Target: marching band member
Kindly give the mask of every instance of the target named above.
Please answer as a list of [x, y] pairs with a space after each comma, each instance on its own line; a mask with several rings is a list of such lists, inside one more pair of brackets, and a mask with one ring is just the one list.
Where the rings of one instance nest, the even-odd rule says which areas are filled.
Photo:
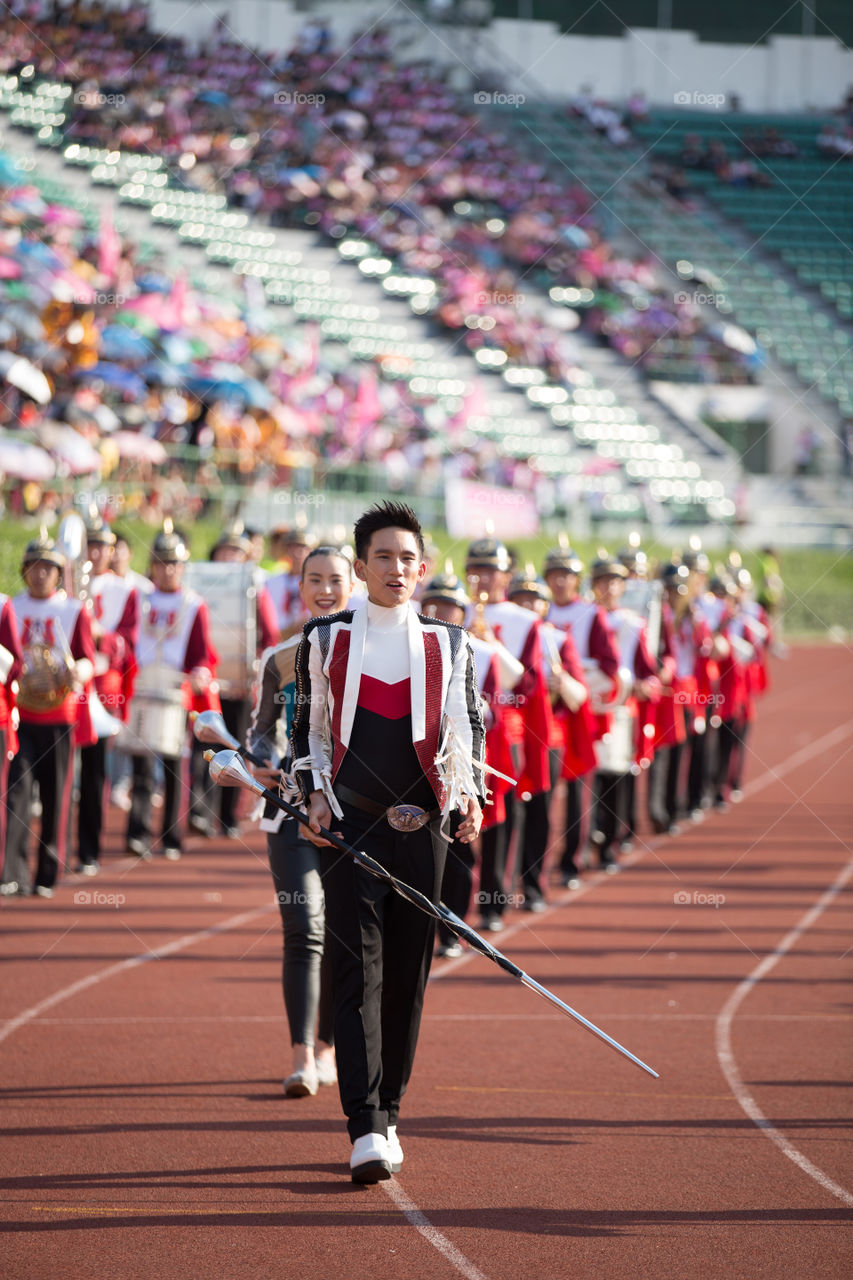
[[[284, 812], [268, 804], [260, 825], [267, 835], [267, 850], [283, 927], [282, 987], [292, 1046], [292, 1071], [282, 1084], [287, 1097], [313, 1096], [321, 1085], [333, 1085], [337, 1079], [334, 1054], [331, 954], [325, 942], [325, 918], [319, 849], [302, 835], [296, 822], [285, 820]], [[297, 649], [302, 640], [301, 632], [267, 649], [262, 656], [247, 743], [250, 752], [271, 763], [266, 770], [251, 766], [253, 774], [271, 788], [280, 784], [282, 767], [288, 772], [291, 764], [286, 741], [295, 708], [295, 670]], [[347, 606], [353, 589], [352, 563], [337, 547], [321, 546], [310, 550], [302, 566], [301, 599], [312, 618], [340, 614]]]
[[[211, 783], [204, 757], [204, 745], [193, 738], [191, 753], [191, 788], [188, 827], [195, 833], [209, 838], [215, 834], [211, 819], [215, 815], [223, 834], [232, 839], [239, 836], [236, 812], [239, 793], [238, 788], [218, 787]], [[243, 741], [248, 727], [252, 707], [251, 689], [228, 689], [220, 679], [219, 699], [223, 718], [227, 729], [238, 741]], [[252, 544], [241, 522], [237, 521], [223, 531], [210, 553], [211, 562], [245, 564], [251, 560], [253, 552]], [[255, 599], [257, 657], [279, 642], [280, 635], [272, 599], [265, 585], [259, 587]]]
[[647, 651], [645, 619], [620, 605], [628, 572], [618, 559], [603, 553], [591, 566], [591, 583], [596, 603], [603, 608], [619, 654], [620, 678], [630, 692], [628, 701], [613, 714], [617, 724], [612, 725], [599, 747], [599, 764], [594, 776], [594, 809], [590, 844], [597, 851], [601, 867], [609, 872], [618, 870], [615, 847], [619, 826], [627, 820], [626, 806], [628, 799], [626, 780], [635, 764], [638, 719], [637, 702], [656, 701], [660, 694], [660, 682], [657, 675], [657, 663]]
[[711, 590], [722, 606], [712, 650], [719, 673], [718, 692], [716, 696], [716, 712], [719, 722], [717, 733], [717, 750], [712, 779], [714, 806], [721, 811], [726, 811], [732, 798], [731, 771], [734, 757], [740, 746], [754, 713], [751, 683], [751, 674], [756, 652], [755, 636], [739, 606], [737, 582], [721, 575], [711, 580]]
[[353, 1146], [349, 1165], [354, 1182], [369, 1183], [386, 1179], [402, 1165], [403, 1153], [397, 1132], [399, 1108], [412, 1068], [433, 944], [434, 921], [326, 844], [319, 830], [334, 823], [348, 843], [362, 849], [434, 901], [440, 892], [451, 813], [462, 814], [454, 837], [466, 844], [478, 838], [484, 793], [484, 729], [474, 685], [473, 656], [465, 631], [417, 614], [410, 602], [416, 583], [424, 577], [423, 536], [416, 514], [403, 504], [386, 502], [370, 509], [355, 523], [356, 574], [368, 587], [368, 600], [360, 609], [308, 622], [296, 657], [296, 707], [291, 738], [295, 773], [307, 808], [306, 830], [322, 848], [321, 861], [335, 988], [335, 1038], [340, 1094]]
[[688, 724], [698, 708], [699, 673], [710, 654], [710, 636], [707, 626], [690, 600], [688, 583], [689, 571], [685, 565], [674, 561], [663, 566], [659, 574], [665, 591], [662, 606], [662, 634], [668, 637], [673, 663], [661, 662], [662, 696], [655, 706], [655, 726], [654, 753], [649, 773], [649, 817], [655, 832], [677, 834], [680, 812], [679, 782], [683, 749], [687, 741]]
[[[580, 593], [580, 584], [584, 566], [577, 554], [568, 547], [560, 546], [548, 552], [543, 567], [543, 576], [553, 596], [546, 619], [560, 629], [570, 632], [584, 675], [584, 680], [591, 692], [590, 710], [613, 696], [618, 689], [619, 656], [603, 610], [597, 603], [583, 598]], [[580, 776], [567, 779], [567, 802], [565, 844], [560, 858], [559, 871], [563, 885], [571, 887], [577, 885], [580, 872], [577, 862], [582, 832], [582, 782]], [[605, 717], [598, 715], [594, 738], [600, 738], [607, 728]]]
[[[135, 670], [137, 700], [144, 696], [142, 685], [154, 683], [161, 694], [171, 687], [187, 711], [194, 705], [198, 711], [215, 696], [212, 689], [217, 657], [210, 638], [208, 608], [201, 596], [182, 587], [183, 568], [190, 555], [184, 540], [167, 518], [151, 549], [150, 572], [153, 589], [142, 602]], [[153, 791], [153, 757], [144, 741], [135, 745], [143, 754], [133, 754], [133, 783], [127, 831], [127, 850], [143, 858], [151, 857], [151, 799]], [[165, 789], [161, 837], [164, 856], [171, 861], [179, 860], [182, 850], [180, 823], [181, 787], [180, 764], [183, 741], [167, 754], [160, 754], [164, 769]], [[182, 683], [181, 674], [189, 678]]]
[[[560, 778], [577, 779], [596, 765], [593, 743], [596, 727], [588, 708], [588, 692], [579, 658], [570, 631], [561, 631], [545, 619], [552, 601], [551, 593], [544, 580], [537, 577], [531, 565], [526, 572], [515, 575], [508, 588], [509, 601], [537, 615], [541, 619], [540, 638], [550, 698], [549, 766], [552, 804], [555, 785]], [[540, 876], [548, 842], [549, 816], [546, 810], [544, 827], [533, 843], [525, 838], [522, 849], [521, 876], [525, 894], [541, 895]]]
[[[550, 785], [549, 759], [550, 711], [548, 689], [541, 649], [538, 618], [505, 598], [510, 579], [510, 559], [506, 547], [492, 536], [470, 543], [466, 559], [466, 573], [476, 605], [469, 610], [469, 629], [486, 639], [499, 641], [524, 670], [511, 686], [512, 699], [504, 706], [504, 723], [517, 765], [515, 796], [526, 805], [525, 840], [528, 852], [522, 847], [521, 865], [533, 867], [540, 857], [535, 851], [547, 838], [547, 816]], [[508, 802], [505, 822], [498, 827], [487, 828], [482, 839], [481, 874], [482, 930], [501, 931], [506, 901], [506, 864], [514, 822], [514, 806]], [[528, 911], [542, 911], [545, 901], [531, 881], [529, 893], [525, 891], [523, 907]]]
[[19, 749], [11, 763], [8, 777], [6, 851], [2, 887], [3, 896], [28, 894], [27, 853], [30, 834], [33, 781], [38, 783], [42, 810], [33, 893], [50, 899], [65, 862], [64, 820], [70, 803], [70, 767], [79, 698], [88, 698], [88, 687], [93, 676], [95, 652], [87, 613], [82, 603], [58, 589], [66, 559], [44, 532], [25, 549], [21, 571], [27, 590], [12, 599], [22, 646], [22, 666], [17, 699]]
[[[108, 714], [118, 720], [125, 721], [131, 688], [130, 681], [137, 636], [139, 612], [138, 592], [130, 580], [118, 577], [111, 569], [116, 536], [100, 517], [86, 524], [87, 556], [91, 566], [86, 599], [95, 649], [94, 694]], [[79, 869], [86, 875], [96, 875], [99, 869], [106, 777], [107, 737], [99, 737], [91, 744], [80, 749], [80, 793], [77, 824]]]
[[302, 566], [310, 550], [317, 546], [317, 537], [306, 529], [304, 522], [298, 522], [295, 527], [281, 534], [278, 546], [290, 566], [284, 570], [270, 575], [265, 583], [276, 612], [277, 623], [282, 640], [299, 633], [310, 615], [305, 610], [300, 597], [300, 586]]
[[[486, 732], [485, 757], [488, 766], [497, 771], [490, 778], [491, 798], [484, 808], [481, 836], [488, 828], [505, 822], [505, 796], [512, 786], [509, 776], [513, 763], [504, 727], [501, 681], [502, 668], [509, 661], [517, 678], [524, 670], [506, 651], [500, 654], [499, 647], [469, 632], [469, 641], [474, 657], [476, 684], [481, 701]], [[434, 577], [424, 586], [420, 601], [422, 615], [462, 627], [470, 602], [463, 582], [453, 573], [448, 572]], [[474, 854], [471, 845], [454, 842], [449, 846], [442, 887], [442, 900], [463, 920], [469, 910], [473, 881]], [[437, 957], [454, 958], [462, 955], [462, 947], [456, 935], [440, 921], [437, 927], [438, 944], [436, 952]]]
[[[686, 725], [687, 736], [686, 747], [688, 758], [685, 801], [680, 806], [680, 811], [687, 813], [691, 821], [698, 822], [703, 819], [710, 761], [708, 746], [712, 738], [712, 712], [716, 671], [707, 642], [703, 642], [703, 648], [697, 661], [695, 670], [697, 685], [695, 699], [687, 714]], [[688, 550], [682, 554], [681, 561], [688, 571], [687, 581], [689, 608], [696, 625], [712, 638], [717, 618], [712, 621], [705, 604], [707, 581], [711, 564], [694, 537]]]
[[770, 686], [768, 655], [773, 644], [773, 635], [769, 616], [763, 606], [752, 597], [752, 578], [748, 570], [740, 567], [735, 576], [739, 614], [748, 631], [754, 650], [754, 660], [749, 669], [748, 683], [750, 696], [747, 700], [746, 710], [732, 754], [730, 773], [731, 799], [738, 802], [742, 796], [742, 783], [746, 751], [746, 742], [754, 715], [754, 699], [764, 694]]
[[[16, 617], [11, 598], [0, 592], [0, 789], [5, 796], [7, 789], [8, 764], [19, 748], [16, 727], [18, 715], [15, 702], [22, 661], [22, 653]], [[0, 814], [0, 848], [5, 848], [6, 815], [5, 804]]]

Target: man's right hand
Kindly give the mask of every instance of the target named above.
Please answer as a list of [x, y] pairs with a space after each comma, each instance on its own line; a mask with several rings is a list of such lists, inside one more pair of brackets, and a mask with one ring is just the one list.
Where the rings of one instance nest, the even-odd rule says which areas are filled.
[[306, 839], [318, 846], [332, 847], [330, 842], [318, 834], [322, 827], [329, 831], [332, 819], [331, 809], [323, 791], [318, 790], [311, 793], [307, 814], [307, 822], [300, 827], [300, 834]]

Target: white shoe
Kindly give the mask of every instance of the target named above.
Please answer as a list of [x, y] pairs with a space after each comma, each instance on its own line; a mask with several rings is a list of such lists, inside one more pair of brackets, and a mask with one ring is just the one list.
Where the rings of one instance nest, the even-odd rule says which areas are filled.
[[328, 1060], [316, 1059], [315, 1063], [317, 1083], [321, 1086], [332, 1086], [336, 1084], [338, 1079], [336, 1067], [334, 1060]]
[[367, 1185], [389, 1179], [392, 1171], [389, 1155], [389, 1146], [387, 1138], [382, 1134], [370, 1133], [355, 1140], [350, 1158], [351, 1181]]
[[314, 1066], [303, 1068], [292, 1073], [283, 1083], [284, 1092], [287, 1097], [304, 1097], [316, 1095], [318, 1088], [318, 1076]]
[[397, 1125], [392, 1126], [389, 1124], [387, 1134], [388, 1150], [391, 1170], [392, 1174], [400, 1172], [404, 1158], [403, 1151], [397, 1133]]

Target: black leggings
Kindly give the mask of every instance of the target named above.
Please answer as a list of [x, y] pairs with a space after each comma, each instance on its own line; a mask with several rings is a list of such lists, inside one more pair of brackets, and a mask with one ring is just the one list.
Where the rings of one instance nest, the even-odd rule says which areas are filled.
[[268, 833], [267, 849], [284, 931], [282, 978], [283, 995], [292, 1044], [314, 1045], [317, 1024], [317, 1038], [329, 1044], [333, 1043], [333, 1008], [330, 953], [325, 944], [325, 910], [318, 849], [311, 843], [298, 837], [298, 824], [292, 820], [282, 822], [277, 832]]

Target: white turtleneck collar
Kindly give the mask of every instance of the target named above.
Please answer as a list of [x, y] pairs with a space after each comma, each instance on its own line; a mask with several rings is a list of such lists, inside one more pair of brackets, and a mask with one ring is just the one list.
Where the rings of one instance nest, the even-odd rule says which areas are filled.
[[408, 635], [408, 618], [410, 607], [408, 602], [394, 607], [384, 607], [367, 600], [367, 624], [362, 673], [391, 684], [410, 678], [410, 661]]

